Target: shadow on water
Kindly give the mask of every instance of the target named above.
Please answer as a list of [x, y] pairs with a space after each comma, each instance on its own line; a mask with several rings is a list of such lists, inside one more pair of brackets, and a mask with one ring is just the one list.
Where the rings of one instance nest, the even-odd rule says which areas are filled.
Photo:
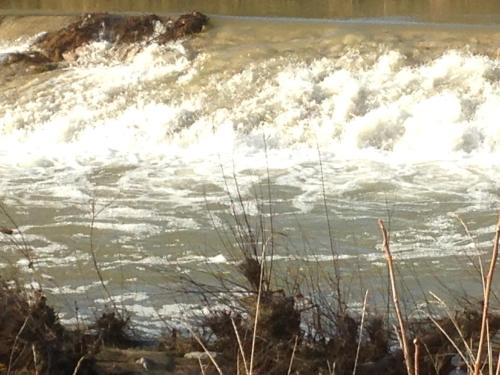
[[0, 13], [51, 13], [62, 14], [92, 11], [134, 12], [144, 12], [167, 13], [183, 12], [195, 9], [206, 13], [235, 16], [268, 16], [314, 18], [352, 18], [375, 17], [400, 17], [439, 22], [456, 22], [485, 23], [500, 22], [500, 2], [493, 0], [275, 0], [269, 1], [249, 0], [109, 0], [104, 2], [99, 0], [0, 0]]

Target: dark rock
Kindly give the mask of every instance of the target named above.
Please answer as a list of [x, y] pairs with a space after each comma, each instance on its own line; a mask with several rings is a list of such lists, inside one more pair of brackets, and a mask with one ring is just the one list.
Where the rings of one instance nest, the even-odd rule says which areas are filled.
[[57, 62], [64, 59], [64, 54], [74, 50], [92, 41], [96, 41], [100, 40], [115, 43], [132, 43], [141, 41], [152, 35], [154, 31], [156, 22], [162, 22], [160, 18], [154, 15], [142, 16], [123, 17], [106, 14], [97, 13], [85, 15], [77, 21], [60, 30], [48, 33], [35, 43], [35, 47], [43, 51], [46, 56], [51, 60]]
[[209, 20], [207, 16], [199, 12], [195, 11], [189, 14], [182, 15], [174, 21], [170, 20], [167, 24], [166, 22], [167, 30], [156, 39], [157, 42], [162, 43], [166, 43], [166, 42], [201, 32], [207, 24]]
[[159, 43], [163, 43], [196, 33], [201, 32], [208, 21], [208, 17], [198, 12], [182, 15], [177, 20], [164, 19], [155, 15], [131, 16], [121, 16], [104, 13], [97, 13], [85, 15], [77, 21], [60, 30], [52, 32], [46, 34], [35, 43], [34, 47], [42, 51], [51, 61], [56, 62], [64, 60], [64, 55], [74, 51], [78, 48], [93, 41], [106, 41], [114, 44], [127, 43], [150, 42], [154, 40]]
[[96, 13], [84, 15], [76, 21], [59, 30], [46, 33], [36, 40], [32, 46], [30, 51], [21, 53], [12, 53], [0, 55], [0, 82], [3, 77], [14, 77], [19, 74], [32, 73], [40, 73], [56, 69], [60, 61], [78, 59], [77, 49], [94, 41], [105, 41], [115, 45], [123, 44], [154, 43], [162, 44], [197, 33], [200, 33], [208, 22], [208, 17], [198, 12], [193, 12], [178, 17], [177, 19], [163, 18], [156, 15], [129, 16], [113, 15], [105, 13]]
[[177, 35], [180, 36], [188, 35], [201, 32], [208, 22], [208, 17], [200, 12], [195, 11], [189, 14], [182, 15], [176, 20], [175, 24], [175, 28], [177, 31]]

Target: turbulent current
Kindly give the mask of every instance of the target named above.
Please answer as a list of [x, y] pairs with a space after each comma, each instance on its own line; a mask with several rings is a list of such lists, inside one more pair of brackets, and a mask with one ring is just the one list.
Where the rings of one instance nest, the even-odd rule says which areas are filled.
[[[201, 36], [164, 45], [115, 47], [99, 40], [78, 51], [80, 58], [54, 71], [37, 74], [0, 73], [0, 199], [33, 250], [37, 272], [70, 320], [75, 299], [84, 307], [106, 303], [89, 255], [91, 245], [114, 296], [151, 326], [154, 313], [175, 314], [193, 302], [187, 297], [164, 297], [178, 286], [176, 275], [212, 269], [230, 269], [230, 256], [218, 237], [221, 227], [230, 238], [229, 197], [241, 192], [247, 213], [253, 217], [269, 214], [267, 203], [271, 200], [275, 229], [280, 234], [277, 260], [284, 266], [331, 259], [324, 196], [344, 276], [360, 283], [385, 285], [379, 275], [384, 272], [376, 221], [380, 217], [390, 223], [394, 255], [423, 279], [424, 289], [433, 289], [434, 276], [450, 282], [452, 287], [470, 289], [468, 272], [471, 256], [489, 250], [500, 196], [500, 26], [421, 24], [402, 20], [339, 22], [216, 17]], [[0, 25], [0, 54], [26, 50], [35, 36], [56, 20], [43, 16], [36, 29], [26, 28], [12, 31], [14, 21], [6, 17]], [[29, 264], [7, 235], [2, 237], [0, 263], [6, 273], [15, 265], [24, 272]], [[95, 202], [95, 219], [92, 245], [90, 239], [92, 216], [91, 202]], [[466, 223], [473, 239], [466, 233], [459, 219]], [[13, 226], [4, 214], [1, 225]], [[23, 242], [18, 232], [13, 241]]]

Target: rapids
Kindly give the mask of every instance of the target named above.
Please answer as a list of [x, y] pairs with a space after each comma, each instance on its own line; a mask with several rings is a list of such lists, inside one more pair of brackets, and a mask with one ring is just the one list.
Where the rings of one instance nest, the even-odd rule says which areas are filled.
[[[469, 256], [489, 250], [500, 195], [500, 27], [493, 25], [446, 25], [404, 21], [381, 22], [377, 20], [337, 21], [213, 17], [211, 27], [198, 37], [163, 45], [117, 47], [98, 41], [85, 47], [80, 58], [54, 71], [37, 74], [0, 74], [0, 200], [19, 226], [33, 251], [37, 272], [70, 319], [75, 299], [83, 308], [105, 302], [90, 260], [91, 201], [97, 202], [94, 247], [113, 294], [151, 328], [154, 311], [183, 314], [177, 302], [194, 303], [189, 297], [166, 294], [180, 288], [175, 275], [231, 266], [231, 257], [219, 240], [212, 221], [222, 226], [228, 222], [228, 190], [236, 195], [235, 175], [249, 215], [266, 215], [269, 183], [276, 230], [281, 233], [278, 262], [300, 268], [300, 263], [331, 260], [323, 202], [322, 177], [343, 273], [361, 285], [378, 284], [383, 290], [383, 264], [376, 218], [390, 219], [394, 254], [421, 278], [425, 289], [438, 288], [434, 275], [473, 292]], [[0, 24], [0, 54], [27, 49], [38, 33], [44, 32], [52, 17], [25, 18], [26, 25], [40, 24], [29, 31], [21, 25], [16, 35], [14, 19], [7, 17]], [[27, 262], [8, 238], [1, 238], [0, 266], [7, 272], [12, 264], [26, 272]], [[476, 242], [465, 234], [457, 215], [468, 224]], [[358, 280], [358, 270], [363, 271], [363, 280]], [[11, 225], [4, 216], [0, 224]], [[264, 199], [260, 206], [254, 196]]]

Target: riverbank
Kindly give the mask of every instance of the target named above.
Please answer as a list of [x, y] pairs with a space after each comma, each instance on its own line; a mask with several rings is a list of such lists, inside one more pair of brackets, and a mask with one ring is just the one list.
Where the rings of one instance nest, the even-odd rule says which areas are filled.
[[[472, 372], [482, 368], [496, 369], [500, 354], [494, 338], [500, 329], [500, 316], [491, 310], [490, 302], [495, 296], [493, 289], [500, 237], [500, 218], [497, 224], [491, 257], [485, 277], [482, 306], [471, 304], [458, 310], [448, 306], [432, 292], [426, 305], [409, 307], [405, 302], [412, 296], [401, 297], [401, 274], [396, 273], [388, 236], [383, 221], [379, 222], [385, 256], [391, 281], [387, 299], [392, 299], [393, 314], [388, 311], [382, 314], [368, 304], [368, 289], [361, 308], [354, 309], [347, 304], [344, 280], [338, 272], [338, 259], [333, 258], [329, 290], [320, 289], [320, 284], [313, 284], [312, 294], [303, 295], [301, 291], [311, 290], [307, 281], [273, 272], [272, 236], [267, 240], [249, 227], [245, 217], [235, 217], [235, 239], [239, 245], [240, 257], [238, 268], [242, 278], [236, 289], [231, 277], [212, 274], [220, 286], [207, 285], [189, 276], [185, 280], [206, 304], [207, 311], [196, 323], [181, 330], [171, 327], [170, 332], [155, 340], [143, 341], [133, 333], [130, 313], [115, 304], [102, 278], [99, 264], [95, 262], [95, 270], [100, 279], [103, 290], [109, 295], [109, 306], [105, 312], [95, 311], [96, 321], [87, 326], [76, 320], [78, 326], [68, 329], [60, 324], [57, 312], [48, 305], [43, 289], [24, 289], [14, 280], [2, 280], [0, 291], [2, 318], [0, 325], [0, 372], [12, 374], [35, 374], [42, 372], [53, 374], [89, 374], [116, 375], [149, 373], [204, 374], [291, 374], [315, 374], [324, 373], [369, 375], [448, 374], [452, 371]], [[276, 286], [284, 282], [285, 286], [294, 283], [293, 294]], [[35, 276], [37, 262], [26, 252]], [[13, 236], [13, 230], [2, 229], [2, 235]], [[164, 322], [167, 328], [170, 323], [166, 318]]]

